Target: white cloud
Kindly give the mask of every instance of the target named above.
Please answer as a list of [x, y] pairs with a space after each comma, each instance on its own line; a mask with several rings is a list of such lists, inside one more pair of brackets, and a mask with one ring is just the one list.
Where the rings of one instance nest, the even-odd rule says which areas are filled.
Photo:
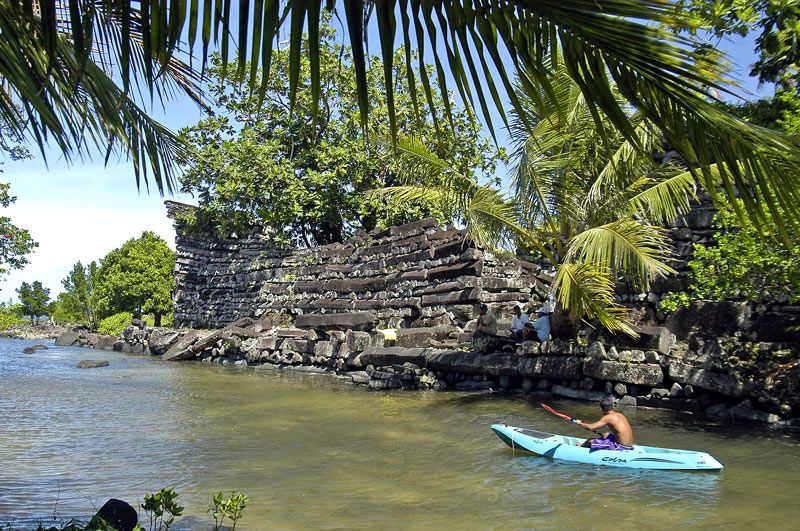
[[[93, 260], [98, 260], [130, 238], [137, 237], [145, 230], [150, 230], [163, 237], [174, 250], [174, 233], [171, 221], [167, 217], [162, 197], [137, 193], [132, 168], [126, 164], [108, 168], [91, 166], [46, 170], [29, 163], [5, 166], [6, 173], [0, 179], [11, 181], [11, 193], [19, 199], [3, 212], [18, 226], [28, 229], [40, 246], [28, 257], [30, 262], [23, 270], [13, 271], [0, 280], [0, 301], [16, 300], [16, 290], [22, 282], [40, 281], [49, 289], [52, 299], [63, 290], [61, 281], [78, 260], [85, 264]], [[192, 201], [186, 197], [175, 197], [179, 201]]]

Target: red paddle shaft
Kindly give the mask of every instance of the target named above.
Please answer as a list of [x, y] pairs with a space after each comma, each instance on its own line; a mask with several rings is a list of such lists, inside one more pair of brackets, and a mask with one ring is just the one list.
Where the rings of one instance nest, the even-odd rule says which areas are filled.
[[[542, 403], [541, 406], [547, 411], [555, 415], [573, 423], [577, 425], [578, 424], [578, 420], [565, 414], [557, 411], [547, 405]], [[602, 438], [605, 436], [602, 433], [580, 426], [596, 434]]]

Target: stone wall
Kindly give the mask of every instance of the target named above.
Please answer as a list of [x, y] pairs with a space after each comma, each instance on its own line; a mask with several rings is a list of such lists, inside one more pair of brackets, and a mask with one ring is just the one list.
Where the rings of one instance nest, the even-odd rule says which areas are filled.
[[382, 332], [357, 330], [305, 327], [276, 322], [276, 316], [272, 315], [256, 320], [246, 317], [215, 331], [146, 328], [140, 321], [126, 329], [120, 338], [102, 338], [85, 334], [63, 334], [57, 344], [92, 346], [136, 354], [160, 355], [165, 360], [191, 360], [263, 370], [287, 370], [335, 374], [372, 389], [422, 389], [468, 391], [490, 391], [546, 399], [554, 396], [596, 401], [607, 395], [616, 397], [620, 405], [664, 408], [701, 413], [722, 418], [777, 422], [800, 427], [800, 365], [790, 351], [774, 351], [767, 345], [747, 345], [730, 338], [711, 340], [695, 339], [686, 346], [676, 345], [674, 335], [662, 327], [642, 328], [640, 338], [610, 344], [599, 340], [586, 346], [559, 340], [544, 343], [524, 342], [507, 351], [484, 353], [470, 349], [431, 348], [438, 334], [451, 332], [444, 327], [410, 329], [416, 332], [388, 342]]
[[[198, 328], [219, 328], [243, 317], [257, 317], [272, 313], [302, 315], [318, 324], [330, 321], [332, 326], [355, 327], [353, 320], [360, 320], [360, 328], [462, 325], [474, 317], [474, 304], [486, 302], [499, 318], [509, 318], [514, 304], [529, 304], [532, 292], [549, 279], [542, 268], [509, 256], [497, 256], [474, 247], [461, 230], [440, 228], [432, 218], [380, 231], [362, 232], [344, 243], [299, 250], [282, 250], [271, 247], [265, 238], [255, 235], [222, 239], [214, 236], [187, 234], [176, 225], [175, 326]], [[173, 202], [166, 202], [169, 213], [174, 220], [177, 212], [191, 207]], [[348, 314], [341, 323], [335, 323], [331, 314]], [[308, 314], [318, 314], [324, 317], [310, 318]]]

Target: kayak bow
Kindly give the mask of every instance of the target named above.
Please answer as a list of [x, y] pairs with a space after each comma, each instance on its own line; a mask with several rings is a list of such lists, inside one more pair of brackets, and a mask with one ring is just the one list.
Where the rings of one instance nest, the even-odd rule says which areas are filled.
[[688, 450], [672, 449], [635, 445], [633, 450], [618, 451], [610, 450], [593, 450], [581, 446], [587, 439], [565, 436], [499, 424], [495, 424], [490, 427], [511, 448], [525, 450], [546, 457], [596, 465], [659, 470], [696, 470], [717, 471], [723, 469], [723, 465], [708, 453]]

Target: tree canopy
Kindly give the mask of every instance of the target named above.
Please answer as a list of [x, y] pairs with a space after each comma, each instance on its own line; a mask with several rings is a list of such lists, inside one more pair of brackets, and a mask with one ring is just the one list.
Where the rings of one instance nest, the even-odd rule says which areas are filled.
[[163, 239], [152, 232], [146, 231], [138, 238], [131, 238], [120, 247], [109, 252], [102, 260], [97, 272], [94, 290], [100, 316], [104, 317], [127, 310], [137, 316], [143, 313], [151, 313], [155, 316], [156, 326], [160, 326], [162, 316], [172, 310], [173, 271], [175, 263], [175, 255]]
[[79, 260], [73, 267], [67, 277], [62, 280], [64, 291], [57, 297], [57, 314], [55, 318], [62, 321], [77, 322], [83, 323], [93, 327], [96, 325], [98, 317], [95, 289], [98, 275], [98, 265], [94, 260], [85, 267]]
[[[28, 230], [14, 225], [9, 217], [0, 216], [0, 275], [11, 269], [22, 269], [28, 262], [26, 255], [30, 254], [39, 245], [31, 236]], [[9, 194], [10, 184], [6, 183], [0, 183], [0, 206], [7, 207], [17, 199]]]
[[38, 325], [39, 318], [46, 313], [50, 299], [49, 294], [49, 288], [45, 288], [39, 280], [32, 283], [23, 282], [20, 287], [16, 291], [18, 295], [24, 314], [30, 316], [31, 322]]
[[[399, 183], [400, 163], [392, 154], [389, 108], [381, 90], [378, 58], [372, 58], [368, 78], [372, 110], [362, 128], [350, 48], [335, 44], [335, 32], [326, 23], [320, 27], [319, 70], [322, 91], [316, 96], [310, 89], [311, 63], [306, 59], [301, 60], [300, 87], [295, 94], [294, 108], [290, 107], [290, 51], [272, 50], [271, 75], [263, 93], [253, 92], [248, 83], [232, 83], [224, 78], [220, 59], [214, 56], [208, 71], [214, 107], [221, 109], [180, 133], [189, 147], [180, 161], [185, 170], [181, 178], [182, 191], [195, 194], [200, 202], [193, 222], [231, 232], [258, 222], [274, 229], [273, 240], [306, 246], [340, 242], [359, 228], [366, 230], [441, 214], [430, 202], [405, 202], [400, 205], [363, 197], [366, 191]], [[439, 157], [473, 179], [476, 174], [493, 174], [496, 162], [505, 162], [505, 154], [480, 136], [480, 126], [465, 109], [446, 108], [437, 89], [429, 95], [433, 107], [414, 107], [410, 90], [400, 83], [394, 94], [394, 126], [430, 146]], [[403, 78], [405, 65], [398, 61], [394, 67], [396, 77]], [[421, 95], [425, 88], [418, 83], [414, 91]], [[432, 67], [424, 66], [427, 75], [432, 75]], [[397, 58], [404, 56], [404, 50], [396, 50]]]
[[[745, 123], [713, 105], [714, 90], [730, 90], [716, 63], [698, 55], [692, 37], [666, 31], [664, 27], [690, 24], [671, 1], [569, 0], [470, 0], [444, 3], [415, 0], [324, 2], [325, 10], [337, 12], [353, 47], [353, 72], [362, 124], [371, 111], [367, 52], [370, 20], [376, 24], [384, 79], [383, 89], [391, 131], [396, 131], [395, 98], [394, 39], [400, 38], [408, 52], [402, 59], [410, 65], [412, 48], [432, 50], [443, 102], [449, 107], [453, 100], [447, 89], [455, 87], [460, 99], [492, 123], [490, 105], [498, 106], [504, 124], [502, 91], [508, 92], [511, 107], [521, 110], [511, 80], [519, 74], [526, 91], [536, 82], [550, 88], [541, 66], [544, 58], [561, 52], [571, 78], [577, 83], [597, 121], [604, 115], [630, 142], [636, 143], [635, 127], [612, 94], [612, 80], [626, 100], [657, 126], [685, 159], [696, 163], [700, 183], [715, 195], [719, 188], [731, 198], [738, 194], [746, 211], [756, 220], [764, 221], [768, 208], [781, 205], [785, 219], [775, 219], [782, 230], [800, 220], [800, 141]], [[113, 0], [61, 0], [68, 16], [58, 17], [56, 0], [43, 0], [35, 11], [32, 2], [0, 2], [0, 56], [0, 77], [8, 88], [0, 99], [0, 115], [41, 146], [52, 137], [64, 153], [85, 152], [90, 144], [111, 150], [119, 146], [140, 164], [149, 163], [160, 189], [169, 186], [169, 163], [176, 150], [175, 140], [127, 97], [138, 89], [155, 95], [171, 60], [184, 50], [190, 54], [200, 47], [203, 65], [212, 42], [219, 43], [223, 66], [231, 62], [235, 43], [236, 68], [229, 68], [230, 75], [242, 80], [249, 69], [262, 67], [261, 80], [251, 75], [251, 87], [263, 89], [275, 73], [271, 69], [272, 51], [284, 25], [289, 26], [289, 102], [293, 108], [300, 87], [303, 31], [307, 29], [311, 44], [307, 49], [311, 93], [318, 99], [321, 94], [319, 46], [323, 1], [304, 2], [209, 0], [130, 3]], [[99, 52], [122, 82], [122, 90], [113, 84], [113, 76], [101, 76]], [[419, 73], [426, 95], [434, 87], [431, 78]], [[411, 68], [406, 68], [406, 84], [414, 87]], [[453, 81], [448, 84], [445, 65], [449, 66]], [[12, 106], [25, 101], [22, 114]], [[416, 95], [417, 107], [427, 99]], [[59, 21], [69, 21], [69, 32]]]

